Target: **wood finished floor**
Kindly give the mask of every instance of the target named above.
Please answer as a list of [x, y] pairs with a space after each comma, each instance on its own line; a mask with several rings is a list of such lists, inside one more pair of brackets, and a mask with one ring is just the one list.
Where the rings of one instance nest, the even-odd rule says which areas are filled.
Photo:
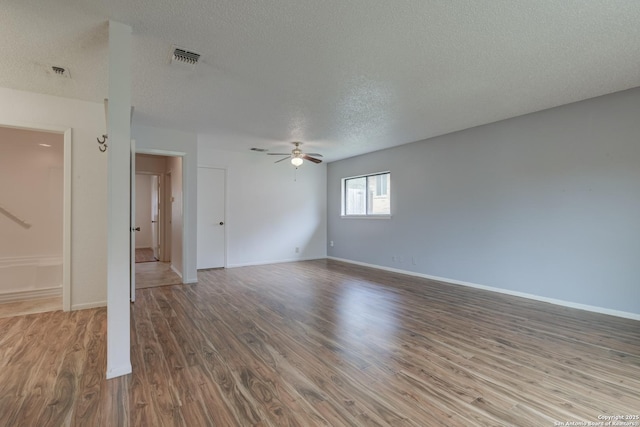
[[181, 284], [182, 280], [171, 268], [171, 263], [167, 262], [147, 262], [135, 264], [136, 289], [142, 289], [154, 287]]
[[155, 258], [154, 253], [152, 248], [136, 248], [135, 251], [135, 263], [157, 262], [158, 260], [159, 259]]
[[47, 297], [45, 298], [41, 298], [9, 302], [0, 304], [0, 318], [19, 316], [28, 314], [41, 313], [51, 311], [62, 310], [62, 297]]
[[0, 426], [174, 426], [354, 426], [377, 425], [408, 426], [553, 426], [555, 421], [598, 421], [598, 415], [637, 414], [640, 410], [640, 322], [564, 308], [507, 296], [324, 260], [199, 272], [199, 283], [139, 290], [132, 311], [132, 375], [108, 381], [104, 380], [106, 309], [47, 313], [0, 320]]

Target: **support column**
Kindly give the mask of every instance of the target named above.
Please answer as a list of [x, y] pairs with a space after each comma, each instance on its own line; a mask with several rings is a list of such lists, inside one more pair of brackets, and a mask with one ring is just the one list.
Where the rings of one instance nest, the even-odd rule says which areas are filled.
[[131, 104], [131, 27], [117, 22], [109, 21], [109, 42], [108, 117], [107, 129], [108, 139], [108, 228], [107, 246], [107, 379], [131, 373], [130, 342], [129, 274], [130, 262], [129, 250], [130, 226], [130, 179], [129, 175], [130, 163], [131, 120], [130, 116]]

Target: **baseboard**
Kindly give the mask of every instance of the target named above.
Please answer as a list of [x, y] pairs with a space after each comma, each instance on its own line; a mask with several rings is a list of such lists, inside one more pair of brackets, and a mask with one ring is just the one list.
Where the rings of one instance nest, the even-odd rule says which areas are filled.
[[131, 373], [132, 373], [132, 368], [131, 364], [127, 364], [129, 365], [125, 365], [113, 368], [107, 370], [106, 375], [106, 379], [112, 379], [121, 376], [127, 375]]
[[34, 266], [54, 266], [58, 265], [62, 266], [63, 262], [63, 258], [58, 256], [24, 256], [20, 257], [6, 257], [0, 258], [0, 267], [11, 267]]
[[106, 307], [107, 305], [107, 301], [100, 301], [98, 302], [87, 303], [79, 304], [74, 304], [70, 307], [72, 311], [88, 309], [95, 308]]
[[62, 296], [62, 287], [61, 286], [57, 287], [53, 287], [33, 290], [17, 291], [2, 293], [0, 295], [0, 303], [21, 301], [24, 300], [43, 299], [41, 298], [57, 297]]
[[252, 266], [275, 264], [294, 262], [301, 261], [308, 261], [322, 259], [327, 258], [323, 256], [321, 257], [295, 258], [279, 260], [263, 261], [248, 263], [228, 264], [225, 268], [232, 268]]
[[356, 261], [335, 257], [328, 256], [327, 259], [368, 267], [427, 279], [433, 280], [446, 283], [490, 291], [552, 304], [566, 307], [603, 314], [624, 318], [635, 320], [640, 320], [640, 314], [610, 309], [602, 307], [594, 306], [578, 303], [526, 293], [488, 286], [441, 277], [383, 266]]
[[173, 264], [171, 264], [170, 267], [172, 271], [176, 274], [182, 279], [183, 277], [182, 273], [178, 270], [177, 270]]

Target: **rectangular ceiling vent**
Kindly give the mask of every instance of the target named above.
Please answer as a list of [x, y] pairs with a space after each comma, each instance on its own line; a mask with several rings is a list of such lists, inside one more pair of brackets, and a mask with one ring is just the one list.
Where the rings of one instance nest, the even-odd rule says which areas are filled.
[[68, 69], [60, 66], [51, 66], [49, 70], [48, 69], [49, 74], [59, 77], [67, 78], [71, 78], [70, 73]]
[[200, 54], [194, 52], [179, 48], [174, 47], [172, 52], [171, 59], [170, 63], [174, 65], [178, 65], [192, 69], [194, 69], [200, 58]]

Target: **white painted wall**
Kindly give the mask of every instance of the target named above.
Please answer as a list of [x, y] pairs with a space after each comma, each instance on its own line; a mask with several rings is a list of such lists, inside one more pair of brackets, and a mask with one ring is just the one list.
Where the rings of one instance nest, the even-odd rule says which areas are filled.
[[136, 174], [136, 195], [135, 193], [136, 201], [136, 227], [140, 227], [140, 231], [136, 232], [136, 248], [152, 248], [152, 221], [151, 217], [152, 213], [152, 189], [151, 185], [152, 179], [152, 175], [144, 174]]
[[326, 257], [326, 164], [313, 165], [307, 162], [297, 170], [297, 180], [294, 181], [294, 168], [286, 162], [274, 164], [273, 158], [263, 154], [250, 152], [245, 153], [216, 150], [216, 141], [205, 135], [198, 135], [198, 162], [200, 166], [227, 169], [226, 225], [227, 229], [227, 267], [321, 258]]
[[0, 88], [0, 125], [29, 126], [46, 125], [72, 129], [72, 165], [73, 169], [72, 184], [71, 231], [71, 309], [78, 309], [106, 305], [106, 249], [107, 183], [106, 178], [107, 154], [99, 152], [95, 138], [105, 133], [105, 123], [104, 108], [102, 104], [69, 99], [3, 88]]
[[[427, 140], [332, 163], [328, 167], [329, 240], [336, 245], [328, 250], [330, 256], [496, 288], [560, 301], [640, 315], [640, 92], [638, 88], [495, 123]], [[341, 178], [385, 170], [391, 171], [392, 218], [388, 220], [340, 219], [340, 192]]]
[[165, 157], [154, 155], [136, 154], [136, 172], [152, 173], [157, 174], [162, 174], [166, 172], [166, 161]]
[[[182, 273], [184, 283], [197, 283], [196, 257], [197, 243], [197, 200], [197, 165], [198, 147], [196, 134], [176, 130], [134, 125], [131, 132], [136, 142], [137, 151], [145, 153], [163, 155], [182, 155], [182, 161], [184, 189], [183, 211], [185, 232], [182, 242], [184, 250], [184, 256]], [[173, 247], [176, 242], [171, 242]]]

